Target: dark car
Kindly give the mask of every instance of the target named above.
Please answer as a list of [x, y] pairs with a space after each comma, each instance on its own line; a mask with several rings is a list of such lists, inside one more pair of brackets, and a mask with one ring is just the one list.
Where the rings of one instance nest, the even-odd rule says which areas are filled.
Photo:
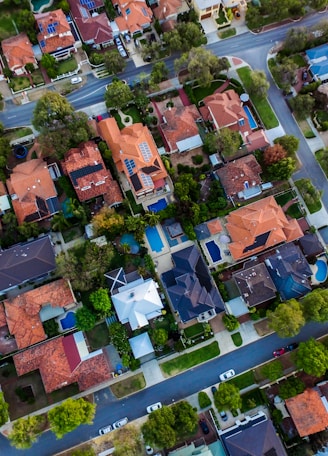
[[225, 411], [220, 411], [220, 413], [219, 413], [221, 418], [223, 421], [227, 421], [228, 419], [228, 417]]
[[206, 419], [201, 419], [200, 421], [199, 419], [199, 424], [204, 434], [209, 434], [209, 429], [207, 424], [205, 420]]
[[212, 386], [211, 389], [212, 394], [215, 394], [217, 391], [217, 387], [216, 386]]
[[287, 351], [292, 351], [296, 349], [297, 347], [298, 349], [298, 344], [296, 343], [292, 343], [286, 346], [286, 348]]
[[302, 80], [305, 81], [307, 80], [308, 74], [306, 70], [304, 70], [302, 74]]
[[274, 351], [273, 354], [274, 357], [278, 357], [286, 353], [286, 348], [282, 347], [283, 348], [280, 348]]

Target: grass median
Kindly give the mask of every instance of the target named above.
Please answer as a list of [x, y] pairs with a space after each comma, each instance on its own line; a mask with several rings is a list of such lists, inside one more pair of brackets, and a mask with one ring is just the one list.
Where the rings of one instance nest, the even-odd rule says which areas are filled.
[[220, 352], [218, 342], [216, 341], [208, 345], [197, 350], [179, 356], [169, 361], [160, 364], [163, 374], [167, 377], [179, 374], [181, 372], [202, 363], [219, 356]]

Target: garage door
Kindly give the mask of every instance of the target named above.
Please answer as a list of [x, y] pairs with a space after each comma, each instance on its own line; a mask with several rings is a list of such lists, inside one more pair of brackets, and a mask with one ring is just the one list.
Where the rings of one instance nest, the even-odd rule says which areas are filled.
[[207, 13], [207, 14], [202, 15], [200, 19], [203, 20], [211, 17], [211, 13]]

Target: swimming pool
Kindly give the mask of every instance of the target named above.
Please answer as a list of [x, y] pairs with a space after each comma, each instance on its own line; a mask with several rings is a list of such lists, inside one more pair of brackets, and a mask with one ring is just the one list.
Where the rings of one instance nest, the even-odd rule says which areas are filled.
[[70, 311], [65, 316], [65, 317], [59, 320], [63, 330], [65, 330], [73, 328], [76, 326], [76, 317], [74, 312]]
[[317, 271], [315, 274], [315, 278], [317, 281], [322, 283], [323, 281], [324, 283], [327, 278], [327, 265], [326, 261], [319, 259], [315, 263], [317, 267]]
[[213, 239], [212, 241], [207, 242], [205, 243], [208, 251], [212, 259], [213, 263], [214, 263], [222, 259], [220, 249]]
[[149, 244], [153, 252], [161, 252], [164, 246], [164, 245], [156, 227], [151, 227], [149, 225], [146, 229], [145, 234], [147, 238]]
[[43, 8], [51, 6], [53, 2], [53, 0], [31, 0], [31, 3], [33, 8], [33, 12], [36, 13], [40, 13], [43, 9]]
[[130, 251], [132, 254], [136, 254], [138, 253], [140, 249], [140, 245], [136, 240], [132, 234], [128, 233], [124, 234], [123, 234], [120, 240], [120, 245], [127, 244], [130, 246]]
[[167, 202], [165, 198], [162, 198], [155, 203], [148, 206], [148, 210], [155, 213], [159, 212], [161, 210], [165, 209], [167, 206]]
[[250, 126], [252, 130], [256, 128], [257, 128], [257, 124], [248, 106], [243, 106], [243, 108], [248, 118]]

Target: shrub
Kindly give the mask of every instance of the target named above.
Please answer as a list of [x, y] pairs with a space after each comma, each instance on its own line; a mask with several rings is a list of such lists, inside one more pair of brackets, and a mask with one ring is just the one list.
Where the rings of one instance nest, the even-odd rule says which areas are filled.
[[228, 331], [232, 331], [238, 328], [239, 327], [239, 323], [237, 319], [234, 315], [225, 314], [222, 320], [225, 326]]
[[206, 392], [202, 391], [198, 393], [198, 400], [200, 408], [205, 408], [209, 407], [212, 403], [209, 397]]
[[192, 157], [192, 161], [195, 165], [199, 165], [202, 164], [203, 160], [203, 156], [201, 155], [196, 155]]

